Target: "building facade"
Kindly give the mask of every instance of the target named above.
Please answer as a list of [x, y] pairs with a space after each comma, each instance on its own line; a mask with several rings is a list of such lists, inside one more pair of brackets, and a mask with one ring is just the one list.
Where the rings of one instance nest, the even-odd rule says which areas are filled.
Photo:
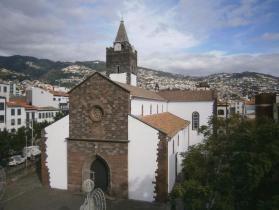
[[[166, 201], [169, 193], [173, 188], [177, 175], [181, 172], [182, 152], [186, 152], [189, 146], [201, 142], [202, 136], [198, 130], [201, 125], [206, 125], [209, 118], [214, 112], [215, 97], [213, 91], [198, 91], [158, 92], [149, 91], [132, 84], [130, 79], [119, 80], [124, 74], [136, 76], [136, 63], [132, 64], [121, 63], [116, 52], [115, 59], [120, 63], [114, 65], [127, 66], [121, 71], [113, 71], [113, 54], [107, 50], [108, 65], [108, 72], [106, 76], [96, 72], [74, 88], [69, 93], [69, 116], [65, 117], [46, 128], [43, 137], [42, 154], [42, 178], [44, 183], [52, 188], [56, 188], [80, 192], [83, 181], [89, 178], [93, 179], [96, 185], [112, 196], [147, 201]], [[124, 25], [121, 21], [117, 37], [112, 50], [121, 51], [123, 46], [130, 47]], [[121, 43], [121, 47], [116, 44]]]

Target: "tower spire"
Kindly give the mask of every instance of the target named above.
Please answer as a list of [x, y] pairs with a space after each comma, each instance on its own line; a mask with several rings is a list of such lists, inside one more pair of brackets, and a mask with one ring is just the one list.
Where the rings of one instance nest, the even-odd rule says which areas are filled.
[[116, 38], [115, 39], [115, 43], [121, 43], [125, 42], [129, 43], [128, 37], [126, 31], [124, 24], [124, 21], [122, 16], [120, 23]]

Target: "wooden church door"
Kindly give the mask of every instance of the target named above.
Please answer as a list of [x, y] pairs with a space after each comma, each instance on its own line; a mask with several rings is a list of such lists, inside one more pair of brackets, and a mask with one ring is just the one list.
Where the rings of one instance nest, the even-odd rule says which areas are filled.
[[102, 159], [98, 158], [96, 158], [93, 162], [90, 169], [94, 173], [91, 173], [90, 177], [95, 183], [95, 188], [100, 188], [105, 192], [106, 192], [108, 188], [109, 178], [108, 169], [107, 165]]

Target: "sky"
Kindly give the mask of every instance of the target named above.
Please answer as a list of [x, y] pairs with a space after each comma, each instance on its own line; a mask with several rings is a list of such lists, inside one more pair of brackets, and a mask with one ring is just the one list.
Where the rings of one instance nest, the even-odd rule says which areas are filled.
[[0, 0], [0, 55], [5, 56], [16, 55], [27, 55], [59, 61], [70, 61], [105, 60], [105, 48], [112, 46], [118, 29], [121, 18], [123, 18], [130, 42], [138, 50], [138, 65], [149, 68], [175, 73], [180, 73], [186, 75], [199, 76], [222, 72], [228, 73], [235, 72], [252, 71], [279, 76], [279, 0], [121, 0], [5, 0]]

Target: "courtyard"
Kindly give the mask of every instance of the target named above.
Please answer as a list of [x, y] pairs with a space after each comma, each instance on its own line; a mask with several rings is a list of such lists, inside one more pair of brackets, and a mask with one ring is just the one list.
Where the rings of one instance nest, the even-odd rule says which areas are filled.
[[[42, 186], [37, 175], [33, 173], [15, 182], [10, 183], [7, 187], [5, 194], [0, 204], [0, 210], [39, 210], [79, 210], [82, 203], [83, 203], [85, 196], [81, 193], [73, 193], [61, 190], [55, 190], [46, 188]], [[163, 204], [142, 202], [130, 200], [122, 200], [111, 198], [107, 198], [107, 210], [152, 210], [165, 210], [169, 209], [167, 204]]]

